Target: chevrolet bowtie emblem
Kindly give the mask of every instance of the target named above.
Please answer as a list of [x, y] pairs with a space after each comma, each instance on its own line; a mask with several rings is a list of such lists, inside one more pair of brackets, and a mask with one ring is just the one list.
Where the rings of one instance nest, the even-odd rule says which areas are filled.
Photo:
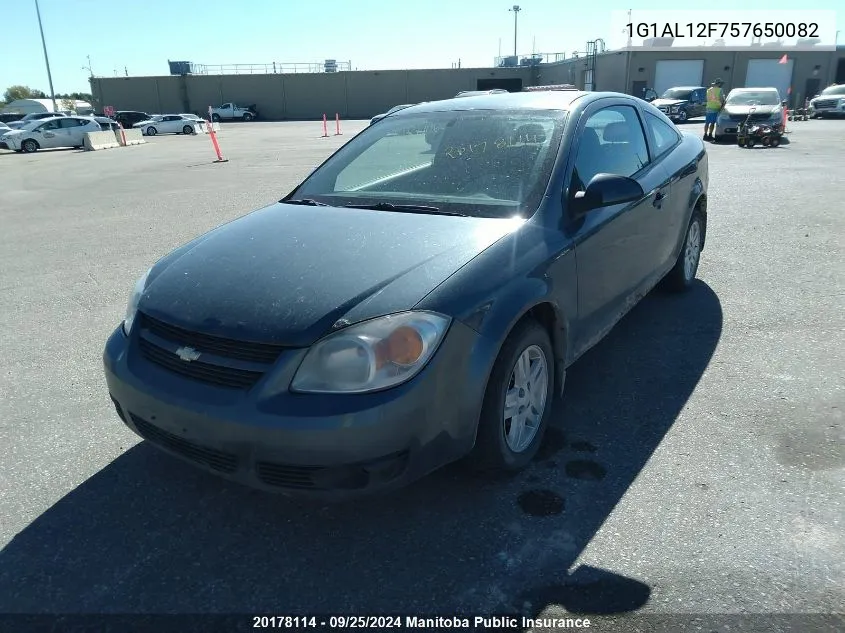
[[202, 354], [195, 349], [191, 347], [184, 346], [177, 349], [175, 353], [182, 360], [186, 362], [194, 361], [200, 358], [201, 355]]

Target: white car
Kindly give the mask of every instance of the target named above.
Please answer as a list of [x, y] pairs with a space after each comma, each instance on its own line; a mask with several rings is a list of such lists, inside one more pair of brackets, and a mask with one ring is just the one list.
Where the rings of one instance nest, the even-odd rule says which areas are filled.
[[12, 122], [8, 124], [11, 129], [23, 129], [35, 121], [48, 119], [63, 116], [67, 116], [67, 113], [61, 112], [42, 112], [40, 113], [32, 113], [28, 114], [21, 119]]
[[192, 118], [186, 118], [194, 115], [167, 114], [153, 117], [149, 120], [140, 122], [133, 125], [134, 128], [141, 129], [143, 135], [152, 136], [165, 133], [182, 134], [194, 134], [198, 121]]
[[20, 152], [31, 153], [41, 149], [68, 147], [81, 148], [84, 144], [84, 134], [88, 132], [98, 132], [102, 130], [101, 125], [91, 117], [74, 117], [62, 116], [31, 122], [22, 129], [14, 130], [3, 134], [2, 141], [8, 149]]

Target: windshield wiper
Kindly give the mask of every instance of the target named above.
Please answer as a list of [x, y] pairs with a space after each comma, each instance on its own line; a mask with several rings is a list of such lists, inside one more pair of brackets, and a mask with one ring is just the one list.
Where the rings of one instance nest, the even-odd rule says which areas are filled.
[[383, 202], [368, 204], [350, 204], [344, 205], [348, 208], [366, 209], [388, 211], [404, 211], [418, 213], [434, 214], [467, 217], [467, 215], [458, 212], [448, 211], [444, 211], [437, 207], [424, 205], [400, 204], [396, 204]]
[[331, 206], [325, 203], [319, 202], [313, 199], [289, 199], [279, 201], [284, 204], [288, 204], [310, 206]]

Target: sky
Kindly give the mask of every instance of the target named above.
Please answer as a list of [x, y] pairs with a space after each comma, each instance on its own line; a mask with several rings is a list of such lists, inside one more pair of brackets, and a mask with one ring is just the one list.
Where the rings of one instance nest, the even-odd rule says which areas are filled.
[[[294, 0], [144, 0], [126, 5], [105, 3], [100, 0], [38, 0], [56, 93], [89, 92], [89, 67], [96, 76], [169, 74], [168, 59], [210, 65], [224, 64], [321, 63], [326, 59], [351, 62], [351, 69], [372, 70], [424, 68], [476, 67], [492, 66], [495, 56], [514, 53], [514, 0], [394, 0], [319, 0], [313, 3]], [[585, 51], [587, 40], [602, 38], [610, 49], [625, 46], [628, 37], [623, 31], [630, 8], [633, 22], [681, 24], [724, 21], [787, 22], [809, 21], [817, 10], [833, 11], [839, 0], [814, 1], [812, 10], [774, 11], [774, 2], [744, 2], [742, 12], [733, 13], [740, 3], [714, 0], [699, 4], [670, 2], [645, 2], [637, 8], [619, 2], [546, 0], [519, 0], [518, 29], [518, 54]], [[0, 21], [4, 26], [0, 47], [0, 95], [9, 85], [25, 85], [50, 93], [34, 0], [0, 0]], [[823, 44], [833, 44], [837, 29], [840, 44], [845, 44], [845, 11], [821, 24]], [[709, 41], [685, 41], [686, 45], [713, 43]], [[634, 36], [633, 45], [640, 45], [643, 38]], [[747, 44], [729, 38], [725, 44]]]

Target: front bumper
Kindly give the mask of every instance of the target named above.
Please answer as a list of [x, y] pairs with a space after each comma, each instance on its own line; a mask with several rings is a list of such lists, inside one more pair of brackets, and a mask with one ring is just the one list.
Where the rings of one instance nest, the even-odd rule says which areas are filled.
[[845, 102], [835, 106], [818, 107], [811, 104], [808, 107], [808, 115], [811, 116], [827, 115], [838, 116], [845, 116]]
[[171, 372], [147, 360], [139, 351], [137, 331], [127, 338], [120, 327], [110, 337], [104, 351], [105, 375], [109, 391], [119, 416], [129, 428], [155, 446], [206, 471], [254, 488], [291, 495], [305, 495], [329, 500], [387, 491], [404, 485], [467, 454], [472, 448], [486, 380], [471, 375], [478, 364], [477, 350], [496, 350], [471, 329], [455, 321], [428, 366], [409, 382], [379, 393], [347, 395], [293, 394], [286, 389], [306, 350], [290, 350], [281, 356], [277, 367], [250, 389], [244, 391], [215, 387]]

